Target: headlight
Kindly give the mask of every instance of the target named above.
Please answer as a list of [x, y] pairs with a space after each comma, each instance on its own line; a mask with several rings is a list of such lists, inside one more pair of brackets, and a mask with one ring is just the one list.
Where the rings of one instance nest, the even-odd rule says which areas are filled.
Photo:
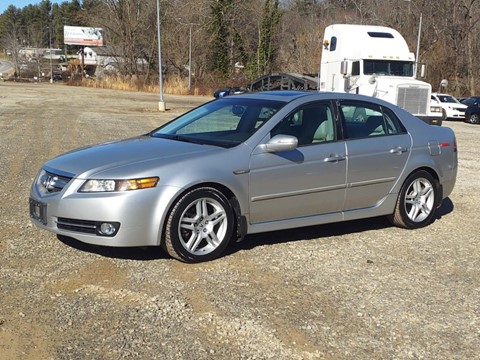
[[153, 177], [149, 178], [133, 179], [121, 180], [97, 179], [87, 180], [80, 188], [79, 192], [104, 192], [125, 191], [141, 189], [151, 188], [156, 186], [159, 180], [159, 177]]
[[430, 112], [440, 112], [438, 113], [442, 112], [441, 107], [435, 106], [431, 106], [430, 108]]

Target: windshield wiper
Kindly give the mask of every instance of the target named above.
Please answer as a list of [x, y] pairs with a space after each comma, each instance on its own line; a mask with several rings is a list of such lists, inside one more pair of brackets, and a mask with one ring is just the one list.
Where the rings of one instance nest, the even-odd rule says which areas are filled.
[[186, 142], [190, 143], [203, 144], [203, 142], [201, 139], [197, 139], [190, 137], [185, 136], [176, 134], [152, 134], [151, 136], [153, 137], [167, 139], [177, 141]]
[[162, 138], [171, 140], [184, 142], [197, 144], [202, 145], [209, 145], [222, 147], [227, 148], [238, 145], [238, 143], [231, 143], [210, 139], [198, 138], [181, 135], [175, 134], [177, 135], [171, 134], [152, 134], [151, 136], [158, 138]]

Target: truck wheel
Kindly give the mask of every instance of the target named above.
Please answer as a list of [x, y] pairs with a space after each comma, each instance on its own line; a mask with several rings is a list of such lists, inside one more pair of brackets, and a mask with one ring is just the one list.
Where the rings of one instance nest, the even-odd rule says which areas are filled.
[[423, 170], [412, 173], [406, 180], [399, 194], [394, 212], [389, 218], [392, 223], [397, 226], [409, 229], [414, 229], [423, 227], [429, 224], [433, 219], [438, 202], [437, 198], [439, 195], [438, 187], [439, 188], [438, 182], [433, 178], [431, 174]]
[[233, 210], [225, 196], [220, 192], [213, 188], [204, 187], [195, 189], [187, 193], [176, 202], [169, 214], [162, 243], [163, 247], [170, 256], [185, 262], [198, 262], [211, 260], [218, 257], [226, 248], [232, 237], [234, 222]]

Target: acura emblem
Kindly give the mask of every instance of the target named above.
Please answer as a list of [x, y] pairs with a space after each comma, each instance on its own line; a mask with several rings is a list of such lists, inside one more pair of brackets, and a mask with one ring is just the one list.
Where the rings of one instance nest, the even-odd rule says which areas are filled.
[[46, 175], [42, 178], [41, 182], [44, 187], [48, 190], [50, 191], [56, 188], [57, 183], [59, 179], [58, 178], [57, 176]]

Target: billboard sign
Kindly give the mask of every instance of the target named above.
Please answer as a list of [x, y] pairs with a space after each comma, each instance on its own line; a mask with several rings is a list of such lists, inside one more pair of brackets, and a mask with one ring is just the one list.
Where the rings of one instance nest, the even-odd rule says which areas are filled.
[[82, 27], [68, 26], [64, 26], [64, 44], [70, 45], [91, 46], [104, 46], [103, 35], [103, 30], [100, 28]]

